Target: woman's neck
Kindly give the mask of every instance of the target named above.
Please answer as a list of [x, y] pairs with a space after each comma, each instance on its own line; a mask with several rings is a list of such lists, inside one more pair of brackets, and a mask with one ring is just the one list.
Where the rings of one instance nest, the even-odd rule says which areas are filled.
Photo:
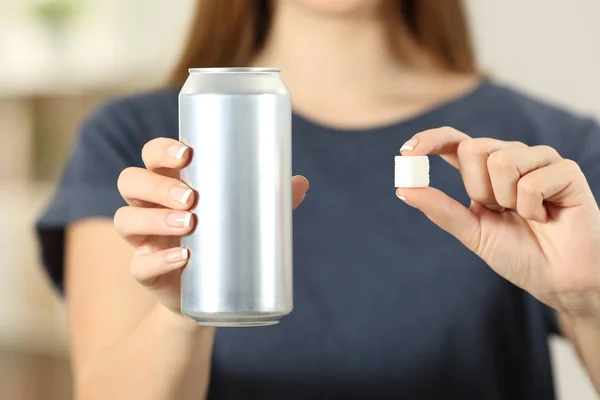
[[[423, 94], [431, 91], [432, 80], [440, 80], [445, 74], [434, 66], [423, 53], [413, 50], [410, 68], [392, 52], [384, 26], [376, 12], [347, 16], [320, 15], [303, 8], [293, 1], [280, 1], [269, 35], [269, 39], [253, 64], [281, 68], [283, 78], [293, 94], [294, 108], [307, 116], [325, 123], [350, 127], [381, 123], [418, 113]], [[444, 91], [444, 86], [437, 82], [435, 87]], [[405, 110], [398, 103], [409, 103]]]
[[314, 94], [316, 89], [321, 94], [331, 93], [336, 96], [353, 96], [384, 87], [382, 83], [392, 77], [396, 78], [404, 72], [401, 65], [388, 49], [386, 35], [383, 26], [376, 15], [331, 16], [317, 14], [303, 8], [294, 1], [280, 1], [268, 40], [256, 63], [264, 63], [280, 67], [286, 83], [294, 89], [295, 95], [308, 91]]

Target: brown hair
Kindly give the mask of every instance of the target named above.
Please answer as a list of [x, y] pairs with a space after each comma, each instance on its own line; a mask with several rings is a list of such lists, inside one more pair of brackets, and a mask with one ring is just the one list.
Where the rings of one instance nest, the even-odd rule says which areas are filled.
[[[261, 49], [267, 37], [273, 14], [272, 0], [198, 0], [191, 30], [181, 58], [173, 72], [171, 82], [178, 84], [183, 83], [188, 75], [188, 67], [224, 67], [247, 66]], [[413, 42], [432, 57], [440, 65], [449, 71], [463, 73], [476, 72], [476, 62], [462, 0], [386, 0], [390, 12], [386, 12], [386, 21], [396, 53], [401, 57], [407, 55], [407, 40], [402, 40], [401, 32], [407, 30]]]

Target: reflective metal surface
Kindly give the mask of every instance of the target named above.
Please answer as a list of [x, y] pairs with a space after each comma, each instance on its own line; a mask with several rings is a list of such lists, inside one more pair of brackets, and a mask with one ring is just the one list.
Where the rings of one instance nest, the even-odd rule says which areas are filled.
[[199, 193], [199, 200], [193, 212], [197, 215], [197, 228], [193, 234], [182, 239], [182, 245], [190, 249], [190, 260], [182, 275], [182, 312], [203, 325], [220, 326], [256, 326], [273, 324], [292, 310], [291, 143], [291, 107], [290, 94], [276, 69], [228, 68], [193, 70], [181, 91], [179, 99], [180, 140], [192, 148], [192, 162], [181, 171], [182, 180]]

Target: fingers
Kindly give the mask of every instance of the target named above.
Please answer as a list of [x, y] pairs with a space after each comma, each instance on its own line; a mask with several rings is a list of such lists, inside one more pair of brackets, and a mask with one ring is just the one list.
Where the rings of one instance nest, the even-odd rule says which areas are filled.
[[403, 155], [422, 155], [437, 154], [456, 168], [460, 168], [459, 161], [457, 155], [458, 146], [465, 140], [472, 139], [467, 135], [451, 127], [442, 127], [421, 132], [417, 134], [403, 145], [400, 151]]
[[494, 139], [484, 138], [479, 138], [462, 141], [458, 148], [457, 152], [461, 173], [467, 193], [472, 200], [484, 206], [493, 210], [499, 210], [500, 208], [494, 194], [487, 163], [490, 155], [502, 149], [526, 147], [524, 144], [515, 142], [507, 142]]
[[522, 143], [502, 141], [488, 138], [471, 138], [467, 135], [452, 128], [445, 127], [422, 132], [416, 135], [403, 146], [401, 151], [407, 155], [416, 155], [439, 154], [452, 165], [460, 169], [466, 191], [472, 200], [493, 210], [500, 210], [501, 208], [496, 201], [488, 169], [487, 161], [491, 154], [500, 150], [508, 148], [523, 148], [527, 146]]
[[[547, 220], [548, 216], [546, 205], [550, 203], [564, 207], [579, 205], [586, 201], [593, 201], [593, 197], [584, 176], [575, 162], [563, 159], [553, 148], [546, 146], [529, 147], [519, 142], [507, 142], [485, 138], [472, 139], [468, 136], [451, 128], [440, 128], [419, 133], [401, 147], [402, 155], [416, 155], [439, 154], [450, 163], [460, 169], [469, 197], [475, 202], [494, 210], [494, 206], [516, 210], [523, 218], [542, 222]], [[420, 209], [441, 227], [458, 237], [462, 234], [452, 227], [453, 216], [447, 216], [447, 210], [451, 208], [459, 214], [459, 203], [454, 204], [443, 194], [433, 192], [429, 189], [417, 191], [402, 189], [397, 192], [407, 199], [408, 203]], [[465, 222], [470, 217], [477, 219], [474, 213], [465, 214], [463, 209], [460, 213]], [[440, 208], [445, 207], [445, 210], [435, 210], [436, 202], [429, 201], [435, 198], [440, 202]]]
[[[192, 219], [192, 214], [187, 212], [195, 201], [195, 193], [179, 180], [159, 175], [141, 168], [129, 168], [123, 171], [118, 181], [119, 190], [127, 202], [134, 207], [124, 207], [117, 211], [114, 220], [117, 229], [124, 237], [143, 234], [148, 235], [166, 235], [181, 234], [181, 228], [184, 234], [191, 229]], [[302, 176], [294, 176], [292, 180], [292, 194], [293, 208], [295, 208], [303, 201], [309, 186], [308, 180]], [[150, 208], [146, 207], [147, 202], [164, 206], [169, 209]]]
[[132, 260], [130, 269], [132, 274], [136, 280], [145, 286], [150, 287], [156, 284], [159, 278], [167, 273], [181, 268], [185, 266], [189, 258], [189, 250], [184, 248], [175, 248], [153, 252], [146, 251], [143, 247], [141, 250], [136, 252]]
[[580, 205], [587, 201], [594, 202], [593, 196], [582, 172], [577, 164], [572, 160], [562, 159], [557, 162], [529, 173], [520, 179], [517, 185], [517, 201], [516, 210], [523, 218], [539, 222], [546, 222], [548, 218], [548, 211], [544, 204], [544, 201], [563, 207], [572, 207]]
[[136, 237], [144, 238], [147, 236], [181, 236], [189, 233], [193, 230], [194, 220], [192, 213], [187, 211], [180, 211], [157, 208], [144, 208], [127, 206], [119, 209], [114, 216], [114, 224], [117, 231], [121, 236], [128, 239], [136, 244]]
[[521, 177], [537, 169], [542, 168], [562, 159], [557, 151], [550, 147], [546, 146], [536, 146], [534, 147], [511, 147], [491, 153], [487, 160], [487, 166], [495, 200], [500, 206], [511, 209], [517, 209], [517, 184]]
[[[178, 236], [187, 234], [193, 230], [194, 220], [192, 214], [186, 211], [151, 208], [123, 207], [116, 212], [114, 220], [116, 228], [121, 235], [135, 242], [135, 238], [139, 238], [140, 242], [146, 240], [148, 236]], [[184, 248], [174, 248], [167, 250], [154, 251], [150, 246], [143, 246], [134, 256], [131, 265], [131, 273], [140, 283], [148, 287], [154, 287], [162, 276], [174, 270], [180, 269], [186, 265], [190, 256], [189, 250]], [[303, 200], [309, 187], [308, 180], [302, 176], [296, 176], [292, 178], [293, 199], [293, 205], [295, 209]]]
[[167, 138], [158, 138], [150, 141], [142, 148], [142, 159], [147, 169], [154, 171], [165, 168], [170, 169], [179, 169], [186, 165], [189, 160], [191, 151], [189, 147], [176, 140]]
[[309, 188], [309, 183], [307, 179], [303, 176], [294, 176], [292, 179], [292, 205], [293, 209], [297, 208], [301, 204], [304, 199]]
[[479, 220], [475, 214], [458, 202], [437, 189], [429, 187], [425, 188], [410, 188], [412, 189], [401, 188], [396, 191], [397, 196], [408, 204], [419, 209], [433, 222], [441, 228], [454, 236], [472, 251], [476, 252], [479, 246], [480, 240], [480, 235]]
[[117, 184], [120, 192], [124, 199], [131, 205], [144, 205], [144, 202], [148, 202], [177, 210], [188, 210], [194, 203], [196, 195], [192, 189], [177, 179], [160, 175], [142, 168], [135, 168], [131, 167], [124, 170], [119, 177]]

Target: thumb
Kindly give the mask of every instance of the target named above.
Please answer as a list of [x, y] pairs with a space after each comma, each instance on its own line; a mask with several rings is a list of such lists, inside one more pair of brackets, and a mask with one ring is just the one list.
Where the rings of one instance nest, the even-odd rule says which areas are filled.
[[418, 209], [422, 212], [434, 223], [447, 232], [454, 236], [468, 248], [475, 252], [478, 247], [480, 240], [480, 227], [479, 218], [468, 209], [458, 202], [437, 189], [429, 187], [422, 188], [401, 188], [397, 189], [396, 193], [399, 198], [409, 205]]

